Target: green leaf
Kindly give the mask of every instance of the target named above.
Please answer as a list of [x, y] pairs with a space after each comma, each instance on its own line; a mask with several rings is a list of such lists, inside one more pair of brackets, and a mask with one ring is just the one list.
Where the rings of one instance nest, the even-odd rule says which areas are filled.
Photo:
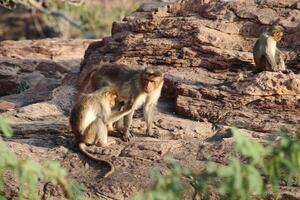
[[12, 129], [7, 120], [3, 118], [0, 118], [0, 128], [1, 132], [5, 135], [3, 136], [10, 137], [11, 137], [13, 133]]

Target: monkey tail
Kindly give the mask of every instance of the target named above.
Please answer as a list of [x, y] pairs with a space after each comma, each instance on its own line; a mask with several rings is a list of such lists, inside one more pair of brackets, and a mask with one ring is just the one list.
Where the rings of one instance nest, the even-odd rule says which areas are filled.
[[82, 142], [80, 142], [78, 146], [79, 146], [80, 151], [85, 155], [91, 159], [97, 161], [105, 162], [106, 163], [110, 166], [110, 170], [103, 176], [106, 177], [107, 177], [114, 173], [115, 169], [113, 164], [109, 161], [102, 159], [96, 157], [87, 151], [86, 150], [86, 144]]

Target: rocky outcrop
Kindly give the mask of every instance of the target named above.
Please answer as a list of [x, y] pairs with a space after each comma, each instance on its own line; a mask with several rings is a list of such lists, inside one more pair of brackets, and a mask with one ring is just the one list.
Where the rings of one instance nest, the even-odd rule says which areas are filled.
[[[114, 134], [116, 143], [108, 148], [90, 147], [89, 150], [97, 156], [110, 160], [116, 166], [116, 171], [113, 176], [106, 178], [101, 178], [107, 170], [104, 165], [91, 161], [80, 154], [76, 149], [74, 138], [70, 131], [68, 119], [77, 92], [75, 86], [78, 77], [79, 67], [84, 54], [84, 50], [92, 40], [48, 40], [14, 42], [10, 41], [1, 42], [0, 54], [1, 74], [7, 74], [0, 77], [1, 82], [8, 78], [25, 81], [27, 87], [20, 88], [19, 94], [14, 90], [8, 90], [9, 95], [0, 96], [0, 116], [8, 119], [12, 124], [14, 132], [13, 138], [7, 139], [7, 143], [20, 158], [30, 157], [36, 160], [58, 160], [67, 170], [72, 178], [84, 184], [87, 188], [86, 195], [93, 198], [120, 199], [127, 198], [150, 186], [150, 177], [149, 173], [155, 165], [163, 171], [168, 167], [164, 160], [171, 152], [184, 166], [196, 156], [199, 143], [213, 135], [211, 123], [199, 122], [180, 118], [172, 114], [173, 108], [170, 102], [161, 102], [158, 107], [155, 124], [162, 137], [158, 139], [150, 138], [144, 136], [145, 127], [141, 112], [136, 113], [134, 123], [131, 130], [137, 137], [128, 143], [122, 141], [118, 133]], [[8, 180], [4, 193], [9, 200], [15, 198], [16, 193], [13, 192], [17, 185], [13, 177], [5, 176]], [[199, 159], [189, 165], [192, 169], [199, 170]], [[44, 183], [41, 190], [41, 194], [48, 192], [48, 183]], [[50, 194], [58, 198], [61, 193], [54, 188]], [[193, 141], [197, 137], [200, 141]], [[14, 82], [16, 86], [20, 82]], [[132, 176], [128, 177], [129, 172]], [[186, 152], [194, 152], [193, 154]]]
[[112, 30], [112, 37], [106, 38], [99, 42], [91, 44], [85, 55], [85, 59], [82, 68], [87, 68], [96, 63], [106, 61], [140, 65], [144, 64], [157, 65], [165, 65], [171, 67], [203, 67], [210, 70], [225, 69], [238, 70], [242, 68], [246, 68], [251, 69], [253, 64], [252, 49], [255, 41], [262, 31], [276, 21], [285, 28], [285, 35], [283, 40], [279, 46], [284, 49], [288, 65], [292, 68], [298, 68], [299, 54], [300, 43], [298, 41], [300, 30], [299, 22], [300, 16], [299, 4], [297, 0], [283, 1], [248, 1], [244, 0], [232, 1], [208, 1], [187, 0], [180, 3], [165, 4], [167, 3], [158, 3], [146, 4], [140, 7], [137, 11], [126, 17], [122, 22], [114, 23]]
[[[232, 143], [223, 138], [230, 137], [226, 129], [232, 126], [236, 126], [253, 137], [263, 140], [272, 138], [283, 127], [293, 133], [296, 127], [300, 122], [300, 96], [299, 55], [300, 45], [298, 41], [300, 30], [299, 22], [300, 18], [299, 2], [295, 0], [265, 1], [244, 0], [230, 1], [212, 1], [185, 0], [175, 3], [158, 3], [144, 4], [135, 12], [128, 16], [121, 22], [114, 23], [112, 30], [112, 36], [93, 43], [88, 47], [81, 65], [80, 83], [87, 73], [95, 65], [106, 62], [112, 62], [126, 64], [132, 66], [154, 65], [161, 68], [165, 73], [165, 82], [162, 96], [173, 99], [174, 110], [176, 114], [193, 120], [197, 122], [210, 124], [212, 129], [195, 128], [194, 131], [202, 134], [200, 141], [205, 138], [211, 142], [205, 142], [210, 157], [222, 162], [227, 162], [221, 152], [228, 151]], [[254, 64], [252, 54], [252, 48], [259, 34], [273, 23], [278, 23], [285, 28], [285, 36], [278, 46], [283, 50], [286, 63], [291, 72], [262, 72], [256, 75], [252, 71]], [[166, 130], [177, 135], [181, 138], [186, 138], [188, 131], [180, 134], [180, 126], [173, 125], [172, 120]], [[156, 120], [156, 125], [159, 130], [164, 129], [165, 117], [157, 116], [162, 123]], [[205, 160], [205, 149], [201, 149], [197, 159]], [[126, 155], [139, 155], [139, 149], [133, 153], [127, 153]], [[143, 152], [144, 156], [149, 157], [149, 152]], [[219, 145], [221, 150], [217, 150]], [[188, 163], [192, 165], [196, 163]]]
[[62, 82], [67, 74], [78, 74], [78, 65], [86, 48], [92, 40], [73, 40], [47, 39], [49, 40], [25, 41], [21, 42], [7, 41], [0, 42], [0, 97], [0, 110], [4, 111], [13, 108], [21, 107], [30, 104], [47, 100], [52, 90], [59, 86]]
[[[81, 75], [79, 82], [94, 65], [104, 62], [113, 62], [139, 66], [144, 65], [160, 66], [166, 73], [166, 77], [163, 96], [176, 98], [176, 113], [195, 120], [206, 121], [216, 124], [229, 125], [256, 131], [269, 132], [277, 130], [284, 124], [294, 125], [300, 122], [299, 100], [300, 96], [299, 58], [300, 43], [298, 41], [300, 30], [299, 22], [300, 18], [299, 2], [295, 0], [283, 1], [208, 1], [186, 0], [174, 3], [155, 3], [142, 5], [137, 11], [126, 17], [122, 22], [114, 23], [112, 30], [112, 36], [91, 44], [85, 53], [85, 57], [81, 65]], [[252, 48], [257, 38], [261, 32], [276, 22], [285, 28], [284, 37], [278, 46], [283, 49], [288, 68], [294, 71], [289, 73], [264, 72], [259, 74], [250, 73], [253, 66]]]

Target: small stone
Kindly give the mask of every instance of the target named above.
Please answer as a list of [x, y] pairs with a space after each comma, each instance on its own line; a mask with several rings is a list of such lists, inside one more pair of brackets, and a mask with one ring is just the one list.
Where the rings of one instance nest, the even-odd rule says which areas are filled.
[[58, 150], [58, 152], [61, 152], [65, 154], [68, 153], [69, 150], [65, 147], [64, 146], [60, 146]]
[[87, 163], [85, 163], [84, 167], [85, 169], [89, 169], [89, 164]]
[[103, 154], [108, 155], [106, 154], [110, 154], [110, 150], [109, 149], [105, 149], [101, 152], [103, 152]]

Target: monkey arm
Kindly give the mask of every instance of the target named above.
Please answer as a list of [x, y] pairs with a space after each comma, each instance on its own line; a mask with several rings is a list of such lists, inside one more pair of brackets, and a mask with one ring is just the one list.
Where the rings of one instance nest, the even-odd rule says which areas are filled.
[[277, 48], [276, 49], [276, 54], [281, 56], [285, 55], [284, 54], [282, 51]]
[[132, 111], [133, 113], [133, 109], [131, 107], [130, 109], [123, 111], [113, 112], [108, 119], [107, 118], [106, 124], [111, 124], [117, 121], [127, 115], [131, 113]]
[[276, 47], [275, 57], [277, 65], [276, 71], [285, 71], [286, 69], [285, 63], [284, 60], [284, 53], [277, 48]]
[[285, 55], [282, 51], [277, 48], [276, 47], [275, 56], [275, 57], [277, 64], [279, 59], [279, 61], [282, 60], [284, 61], [284, 56], [285, 58], [284, 54]]

